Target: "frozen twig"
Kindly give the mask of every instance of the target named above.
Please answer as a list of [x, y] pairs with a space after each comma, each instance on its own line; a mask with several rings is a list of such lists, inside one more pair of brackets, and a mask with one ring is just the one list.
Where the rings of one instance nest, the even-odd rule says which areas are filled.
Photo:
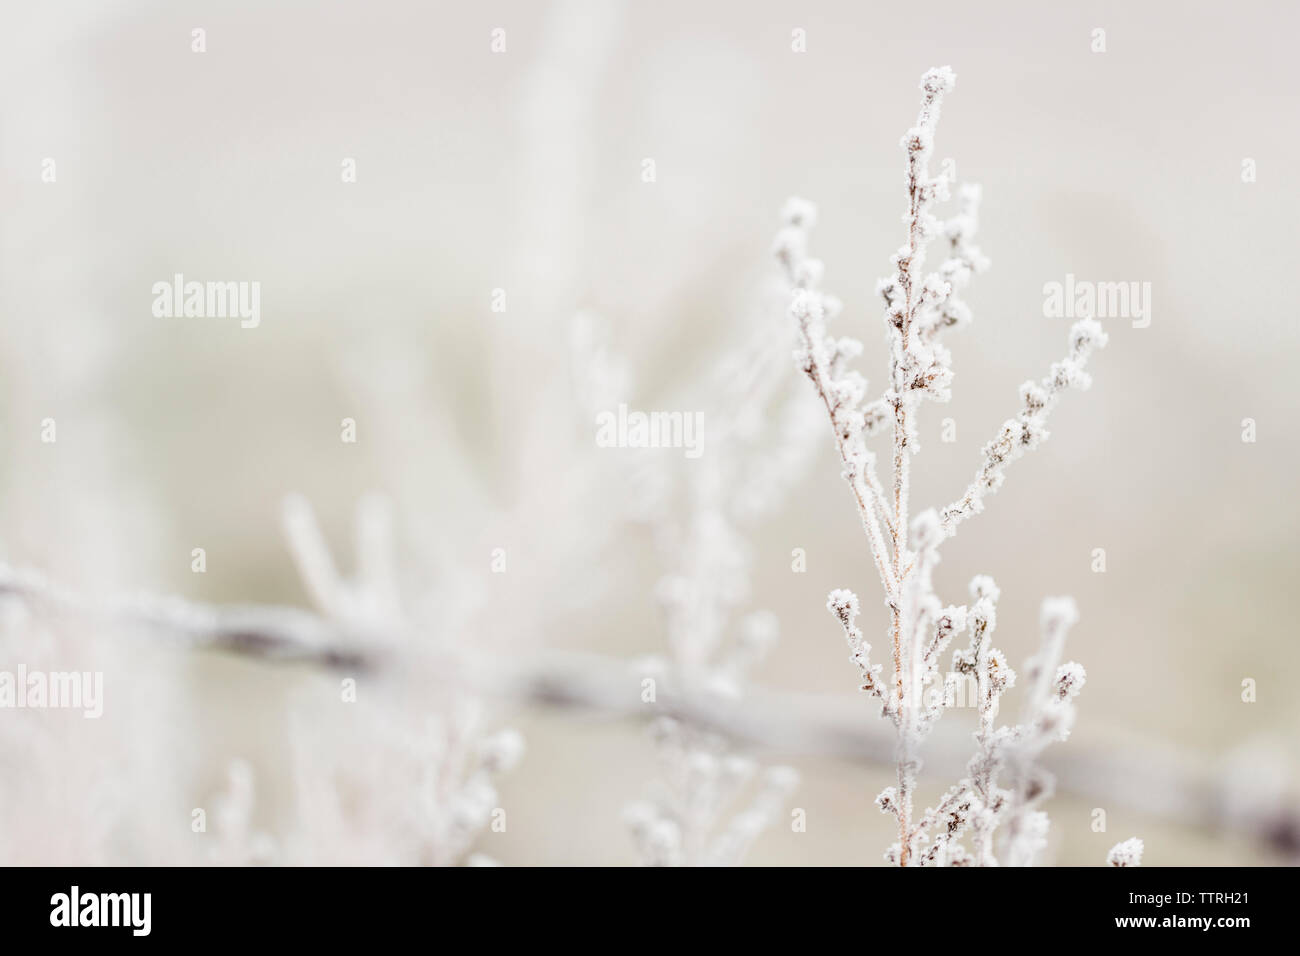
[[189, 647], [222, 651], [274, 663], [300, 663], [356, 673], [380, 665], [387, 655], [386, 647], [362, 647], [353, 633], [318, 614], [293, 607], [272, 605], [213, 605], [170, 596], [143, 594], [94, 598], [72, 592], [35, 571], [0, 565], [0, 595], [20, 599], [34, 609], [49, 614], [76, 618], [158, 634]]
[[998, 490], [1004, 482], [1006, 468], [1013, 461], [1039, 446], [1050, 435], [1045, 427], [1047, 417], [1063, 392], [1070, 387], [1085, 390], [1091, 385], [1091, 377], [1084, 369], [1093, 350], [1106, 345], [1107, 337], [1096, 319], [1086, 318], [1074, 323], [1070, 331], [1067, 356], [1052, 365], [1049, 375], [1039, 382], [1027, 381], [1020, 388], [1022, 407], [1017, 417], [1006, 421], [995, 438], [982, 448], [983, 461], [974, 479], [961, 497], [943, 509], [941, 515], [944, 534], [953, 535], [958, 524], [983, 510], [985, 496]]

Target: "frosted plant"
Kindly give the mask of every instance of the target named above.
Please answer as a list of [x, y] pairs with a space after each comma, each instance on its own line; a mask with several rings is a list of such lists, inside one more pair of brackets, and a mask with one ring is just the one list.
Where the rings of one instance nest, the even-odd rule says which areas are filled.
[[658, 800], [632, 803], [623, 814], [643, 862], [651, 866], [737, 866], [758, 835], [781, 817], [785, 799], [799, 782], [797, 772], [786, 766], [769, 767], [760, 774], [757, 790], [748, 805], [722, 824], [723, 816], [758, 772], [756, 761], [747, 756], [729, 752], [728, 744], [721, 735], [702, 732], [666, 716], [655, 721], [651, 728], [662, 767], [662, 794]]
[[[878, 795], [878, 806], [897, 818], [899, 839], [885, 857], [898, 865], [997, 863], [993, 848], [994, 829], [1005, 823], [1007, 861], [1028, 864], [1045, 839], [1047, 817], [1034, 807], [1050, 792], [1050, 779], [1034, 762], [1044, 745], [1068, 733], [1074, 697], [1085, 676], [1079, 664], [1059, 664], [1065, 633], [1078, 615], [1068, 598], [1044, 603], [1044, 646], [1029, 668], [1030, 694], [1023, 721], [1013, 728], [994, 728], [999, 699], [1015, 680], [1002, 654], [990, 646], [998, 589], [987, 576], [972, 581], [973, 606], [945, 606], [936, 595], [931, 577], [942, 545], [962, 522], [983, 510], [983, 499], [1002, 485], [1007, 465], [1046, 439], [1045, 420], [1063, 391], [1091, 384], [1085, 366], [1093, 350], [1105, 345], [1106, 335], [1094, 318], [1081, 319], [1070, 328], [1067, 354], [1041, 382], [1027, 381], [1020, 389], [1021, 409], [982, 450], [982, 462], [966, 490], [946, 508], [923, 510], [909, 521], [910, 465], [917, 448], [916, 420], [922, 401], [948, 402], [953, 379], [950, 354], [940, 339], [945, 331], [970, 324], [971, 312], [959, 293], [989, 263], [972, 241], [978, 228], [979, 187], [962, 187], [957, 215], [943, 221], [934, 216], [935, 204], [950, 197], [947, 176], [931, 176], [928, 166], [943, 97], [956, 83], [951, 68], [930, 69], [921, 79], [923, 98], [917, 123], [901, 140], [906, 154], [906, 241], [891, 260], [895, 270], [877, 286], [884, 300], [890, 374], [882, 395], [869, 401], [866, 378], [848, 366], [864, 350], [861, 341], [827, 334], [827, 323], [841, 311], [841, 302], [819, 290], [823, 264], [807, 256], [808, 232], [817, 218], [814, 205], [801, 199], [788, 200], [774, 250], [795, 289], [790, 310], [801, 335], [795, 356], [824, 406], [880, 579], [889, 616], [889, 665], [874, 663], [859, 625], [859, 600], [851, 590], [832, 591], [827, 606], [842, 624], [865, 691], [876, 697], [897, 735], [897, 784]], [[936, 806], [917, 815], [914, 804], [921, 741], [954, 698], [952, 683], [938, 681], [938, 661], [955, 636], [970, 627], [970, 647], [954, 654], [954, 672], [975, 677], [979, 696], [978, 750], [966, 778], [949, 790]], [[885, 490], [866, 440], [886, 430], [892, 432], [892, 488]], [[935, 272], [924, 272], [927, 249], [938, 239], [947, 253]], [[973, 833], [974, 856], [955, 841], [968, 830]], [[1007, 787], [998, 785], [998, 773], [1005, 772]]]
[[[1011, 865], [1030, 865], [1046, 841], [1048, 819], [1037, 807], [1053, 793], [1054, 781], [1035, 761], [1047, 744], [1067, 737], [1074, 721], [1073, 700], [1085, 682], [1084, 670], [1077, 662], [1060, 663], [1065, 636], [1078, 615], [1070, 598], [1047, 599], [1042, 606], [1042, 640], [1038, 654], [1027, 664], [1028, 695], [1020, 723], [1012, 727], [994, 727], [1002, 695], [1015, 684], [1017, 674], [1008, 666], [1003, 652], [991, 646], [991, 635], [996, 626], [996, 604], [1000, 591], [990, 577], [978, 576], [971, 583], [972, 606], [968, 614], [970, 646], [955, 653], [953, 671], [944, 695], [945, 704], [953, 702], [953, 682], [973, 677], [978, 717], [977, 752], [967, 768], [970, 776], [948, 791], [935, 809], [927, 811], [920, 824], [925, 830], [943, 823], [919, 862], [942, 863], [966, 859], [964, 852], [952, 842], [970, 825], [974, 865], [994, 865], [997, 861], [993, 851], [994, 833], [1000, 825], [1006, 824], [1006, 859]], [[999, 773], [1005, 772], [1007, 787], [999, 787]]]
[[471, 689], [453, 679], [439, 679], [442, 669], [455, 669], [457, 657], [445, 634], [454, 639], [469, 612], [462, 601], [435, 602], [428, 621], [402, 605], [390, 521], [386, 501], [368, 497], [358, 510], [356, 573], [350, 581], [338, 572], [310, 506], [300, 497], [291, 497], [285, 504], [285, 528], [302, 579], [322, 615], [363, 649], [402, 649], [402, 669], [397, 675], [370, 675], [355, 705], [339, 707], [337, 698], [313, 692], [300, 698], [291, 730], [295, 751], [299, 830], [294, 849], [313, 862], [409, 863], [441, 866], [459, 863], [476, 838], [488, 827], [500, 803], [493, 779], [516, 765], [524, 749], [523, 737], [513, 730], [486, 732], [486, 706]]
[[216, 845], [209, 850], [210, 861], [215, 865], [240, 866], [267, 864], [275, 860], [275, 844], [266, 834], [253, 830], [251, 822], [255, 798], [253, 769], [244, 760], [232, 760], [227, 769], [227, 790], [217, 798], [214, 815]]
[[[668, 508], [651, 509], [659, 550], [671, 570], [658, 582], [657, 593], [664, 615], [669, 655], [640, 662], [641, 671], [675, 694], [720, 703], [743, 697], [749, 673], [775, 643], [780, 629], [775, 615], [765, 609], [740, 613], [749, 598], [751, 557], [745, 529], [772, 510], [806, 467], [811, 451], [813, 404], [787, 384], [788, 366], [771, 328], [760, 322], [759, 332], [722, 362], [706, 394], [721, 396], [705, 416], [708, 452], [687, 466], [682, 480], [656, 480], [665, 496], [676, 486], [684, 498], [685, 521], [671, 521]], [[724, 737], [667, 717], [655, 721], [650, 730], [662, 769], [656, 800], [630, 806], [625, 815], [643, 862], [652, 865], [736, 865], [762, 830], [773, 824], [799, 777], [791, 767], [775, 766], [760, 772], [753, 759], [735, 752]], [[724, 814], [755, 776], [760, 778], [751, 804], [724, 822]], [[770, 316], [788, 330], [783, 314]]]
[[[427, 848], [424, 861], [433, 865], [449, 865], [460, 860], [473, 843], [493, 821], [501, 801], [494, 783], [496, 776], [512, 769], [524, 754], [524, 738], [510, 728], [490, 734], [481, 733], [481, 709], [470, 706], [450, 719], [430, 720], [423, 740], [412, 750], [425, 770], [415, 793], [417, 813], [413, 821], [420, 844]], [[475, 854], [475, 864], [480, 865], [489, 860], [484, 854]]]
[[[685, 529], [659, 525], [660, 548], [676, 560], [676, 567], [660, 580], [656, 593], [664, 612], [669, 652], [667, 659], [651, 658], [638, 663], [639, 669], [674, 694], [723, 702], [742, 697], [750, 670], [763, 659], [779, 636], [776, 616], [765, 609], [735, 614], [748, 597], [750, 556], [738, 522], [761, 510], [760, 502], [769, 501], [781, 479], [768, 474], [766, 487], [724, 496], [719, 473], [726, 450], [716, 448], [699, 463], [689, 491], [690, 505]], [[634, 804], [625, 815], [643, 862], [649, 865], [737, 865], [758, 834], [776, 820], [785, 798], [797, 784], [797, 773], [790, 767], [771, 767], [760, 773], [754, 760], [734, 752], [725, 737], [665, 716], [652, 724], [652, 737], [662, 770], [657, 801]], [[758, 791], [749, 807], [722, 824], [722, 815], [756, 773], [760, 778]]]
[[1114, 845], [1107, 855], [1107, 864], [1113, 867], [1136, 867], [1141, 865], [1141, 860], [1144, 850], [1144, 842], [1139, 838], [1131, 838]]

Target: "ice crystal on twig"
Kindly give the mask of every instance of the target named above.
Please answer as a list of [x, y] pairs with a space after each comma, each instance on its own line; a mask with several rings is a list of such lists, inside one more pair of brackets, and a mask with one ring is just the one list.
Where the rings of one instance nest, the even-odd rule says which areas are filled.
[[1136, 867], [1141, 865], [1141, 860], [1144, 850], [1144, 842], [1139, 838], [1130, 838], [1113, 846], [1107, 854], [1107, 864], [1113, 867]]

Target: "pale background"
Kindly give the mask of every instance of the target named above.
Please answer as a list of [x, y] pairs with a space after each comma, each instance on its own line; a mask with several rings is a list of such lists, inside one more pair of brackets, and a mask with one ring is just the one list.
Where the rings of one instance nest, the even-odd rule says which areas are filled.
[[[1056, 752], [1163, 753], [1270, 805], [1297, 802], [1300, 651], [1293, 628], [1297, 546], [1295, 357], [1300, 85], [1294, 8], [1284, 4], [438, 3], [6, 3], [0, 33], [0, 150], [4, 195], [0, 256], [0, 542], [6, 562], [41, 568], [73, 588], [170, 592], [201, 600], [306, 603], [279, 534], [278, 503], [293, 490], [309, 496], [346, 563], [353, 503], [368, 490], [392, 495], [417, 583], [431, 553], [487, 595], [491, 607], [457, 636], [508, 655], [519, 641], [631, 658], [664, 650], [653, 587], [663, 569], [644, 529], [610, 525], [611, 539], [587, 550], [574, 543], [613, 519], [627, 488], [597, 476], [576, 496], [574, 475], [627, 452], [596, 450], [586, 411], [569, 403], [568, 319], [581, 308], [599, 316], [633, 369], [632, 405], [677, 408], [737, 342], [774, 272], [769, 250], [782, 200], [797, 193], [820, 204], [814, 244], [877, 384], [883, 371], [875, 282], [902, 238], [902, 133], [914, 120], [921, 72], [950, 63], [959, 76], [940, 125], [936, 153], [984, 188], [981, 245], [994, 265], [968, 292], [977, 322], [952, 340], [957, 378], [952, 406], [926, 409], [914, 502], [949, 501], [972, 475], [980, 446], [1014, 408], [1016, 386], [1061, 356], [1065, 323], [1042, 317], [1042, 284], [1076, 277], [1153, 284], [1152, 326], [1113, 321], [1091, 393], [1066, 395], [1045, 448], [1011, 469], [1005, 489], [950, 544], [937, 576], [942, 595], [958, 602], [972, 573], [992, 573], [1003, 589], [999, 643], [1018, 664], [1032, 651], [1040, 597], [1069, 592], [1083, 613], [1070, 652], [1089, 668], [1076, 734]], [[829, 587], [852, 586], [875, 602], [874, 575], [827, 433], [805, 478], [753, 536], [754, 593], [780, 617], [783, 641], [755, 676], [766, 688], [827, 697], [873, 721], [824, 600]], [[619, 813], [656, 775], [642, 724], [528, 709], [500, 714], [527, 735], [529, 753], [501, 787], [511, 826], [478, 844], [504, 864], [635, 862]], [[208, 657], [172, 663], [156, 687], [164, 714], [191, 708], [153, 755], [177, 793], [155, 820], [188, 839], [187, 812], [215, 788], [230, 757], [248, 757], [259, 777], [258, 824], [275, 833], [291, 825], [283, 727], [297, 673]], [[791, 804], [808, 810], [809, 832], [768, 831], [750, 863], [877, 864], [892, 828], [869, 803], [889, 772], [825, 757], [776, 754], [805, 773]], [[1056, 862], [1095, 865], [1116, 840], [1143, 835], [1149, 864], [1286, 862], [1247, 838], [1187, 826], [1121, 804], [1063, 795], [1051, 803]], [[154, 319], [149, 286], [174, 274], [262, 282], [262, 327], [243, 331], [233, 319]], [[489, 574], [490, 550], [512, 554], [507, 575]], [[341, 444], [338, 422], [356, 417], [360, 442]], [[58, 445], [38, 441], [44, 417], [58, 419]], [[191, 28], [207, 29], [207, 53], [190, 53]], [[342, 158], [356, 158], [358, 183], [340, 183]], [[190, 550], [207, 550], [207, 574], [190, 573]], [[1107, 833], [1088, 828], [1095, 806], [1109, 809]], [[808, 573], [790, 573], [793, 547], [807, 550]], [[943, 416], [956, 419], [958, 441], [938, 441]], [[57, 184], [39, 181], [44, 157], [57, 159]], [[506, 29], [507, 53], [488, 52], [494, 27]], [[1106, 549], [1108, 572], [1091, 573], [1092, 549]], [[507, 289], [507, 312], [490, 311], [492, 289]], [[807, 30], [807, 53], [791, 52], [792, 29]], [[694, 464], [671, 452], [659, 458], [670, 472]], [[1241, 702], [1244, 678], [1258, 681], [1258, 702]], [[1242, 419], [1257, 421], [1258, 442], [1242, 443]], [[1257, 160], [1258, 182], [1241, 182], [1245, 157]], [[1106, 53], [1089, 51], [1095, 27], [1106, 29]], [[645, 157], [656, 160], [657, 182], [640, 181]], [[76, 804], [77, 794], [50, 792], [49, 805]], [[109, 858], [152, 861], [138, 846]], [[924, 795], [950, 781], [935, 770]]]

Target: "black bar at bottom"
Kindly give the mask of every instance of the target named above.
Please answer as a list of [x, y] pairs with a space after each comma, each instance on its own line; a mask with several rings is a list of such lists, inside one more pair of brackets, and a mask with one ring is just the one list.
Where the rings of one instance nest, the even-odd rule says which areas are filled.
[[702, 919], [701, 930], [717, 930], [733, 943], [747, 935], [784, 929], [795, 934], [870, 928], [864, 939], [887, 940], [952, 936], [954, 945], [982, 925], [1001, 924], [1014, 936], [1039, 929], [1061, 938], [1108, 937], [1181, 938], [1194, 934], [1228, 943], [1260, 929], [1290, 932], [1292, 870], [1176, 868], [900, 871], [883, 868], [773, 870], [756, 868], [667, 874], [643, 870], [554, 869], [541, 877], [525, 869], [481, 868], [472, 870], [354, 869], [11, 868], [0, 871], [0, 921], [6, 942], [56, 942], [70, 936], [80, 943], [204, 942], [372, 943], [437, 928], [480, 935], [483, 942], [499, 942], [516, 933], [542, 945], [558, 945], [557, 929], [572, 940], [597, 931], [649, 935], [666, 946], [686, 919]]

